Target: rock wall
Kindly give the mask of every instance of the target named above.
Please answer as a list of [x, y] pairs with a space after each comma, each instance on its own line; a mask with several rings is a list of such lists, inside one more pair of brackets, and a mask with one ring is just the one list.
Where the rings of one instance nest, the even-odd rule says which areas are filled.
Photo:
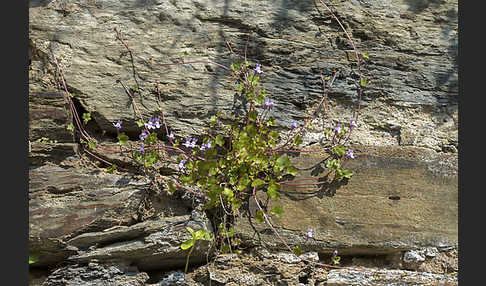
[[[279, 280], [307, 285], [397, 285], [405, 280], [410, 285], [431, 285], [432, 281], [457, 284], [457, 165], [458, 133], [457, 14], [458, 4], [456, 0], [336, 1], [328, 4], [344, 24], [360, 52], [369, 54], [369, 59], [361, 58], [361, 70], [370, 83], [360, 102], [359, 126], [349, 139], [358, 157], [348, 165], [356, 174], [347, 185], [333, 186], [306, 194], [294, 188], [284, 191], [284, 218], [275, 220], [285, 238], [295, 243], [302, 242], [306, 252], [315, 254], [324, 262], [335, 248], [339, 250], [348, 266], [364, 266], [364, 271], [311, 269], [305, 262], [281, 261], [273, 266], [261, 262], [285, 249], [266, 229], [260, 231], [272, 253], [262, 256], [261, 251], [228, 260], [220, 259], [204, 266], [215, 251], [210, 244], [200, 244], [190, 258], [195, 268], [184, 280], [177, 272], [163, 273], [183, 268], [186, 253], [177, 246], [188, 237], [185, 226], [213, 230], [205, 212], [194, 207], [192, 198], [183, 194], [169, 196], [158, 190], [136, 171], [107, 174], [86, 157], [75, 134], [65, 128], [73, 119], [63, 93], [58, 85], [52, 54], [58, 58], [78, 112], [90, 112], [93, 119], [87, 126], [88, 131], [107, 146], [117, 137], [112, 122], [122, 119], [124, 130], [136, 141], [138, 132], [130, 100], [117, 80], [138, 88], [135, 99], [144, 116], [151, 116], [158, 108], [155, 84], [160, 83], [164, 112], [169, 126], [179, 137], [198, 136], [215, 112], [237, 113], [241, 111], [231, 79], [223, 69], [207, 64], [176, 65], [163, 67], [150, 66], [131, 58], [125, 47], [115, 39], [115, 28], [119, 30], [132, 51], [156, 64], [207, 59], [228, 66], [235, 58], [227, 44], [238, 54], [242, 54], [248, 38], [247, 58], [263, 65], [262, 83], [277, 105], [272, 111], [279, 129], [287, 130], [292, 119], [303, 120], [315, 107], [322, 95], [320, 71], [325, 76], [340, 71], [328, 98], [333, 120], [347, 121], [356, 114], [358, 94], [356, 58], [343, 32], [318, 0], [240, 1], [183, 0], [179, 1], [144, 0], [130, 1], [123, 0], [47, 1], [29, 1], [29, 137], [30, 143], [29, 200], [29, 251], [41, 254], [38, 261], [31, 266], [31, 285], [57, 285], [63, 281], [69, 285], [148, 285], [155, 283], [202, 285], [210, 281], [219, 285], [273, 285]], [[318, 146], [324, 128], [332, 125], [321, 111], [313, 122], [313, 130], [303, 138], [307, 146]], [[304, 174], [319, 175], [320, 154], [292, 158]], [[255, 237], [245, 217], [239, 221], [240, 234], [249, 248], [255, 245]], [[245, 282], [227, 270], [238, 266], [249, 280]], [[314, 228], [315, 238], [305, 243], [303, 233], [308, 226]], [[169, 165], [160, 172], [167, 177], [175, 169]], [[360, 263], [376, 259], [379, 263]]]

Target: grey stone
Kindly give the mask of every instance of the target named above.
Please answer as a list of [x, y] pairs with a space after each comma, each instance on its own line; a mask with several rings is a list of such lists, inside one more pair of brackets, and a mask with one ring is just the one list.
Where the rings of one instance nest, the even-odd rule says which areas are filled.
[[[29, 104], [34, 106], [31, 117], [40, 109], [51, 109], [60, 116], [57, 121], [46, 113], [42, 124], [31, 120], [30, 135], [34, 141], [45, 130], [46, 137], [69, 141], [71, 134], [64, 129], [70, 117], [60, 96], [55, 108], [49, 99], [36, 96], [56, 92], [55, 73], [51, 50], [59, 60], [70, 92], [74, 93], [77, 101], [93, 118], [90, 128], [104, 130], [113, 136], [116, 132], [111, 123], [120, 118], [124, 123], [123, 130], [134, 135], [139, 132], [129, 99], [116, 79], [120, 79], [130, 86], [137, 84], [142, 92], [135, 97], [144, 117], [151, 116], [157, 109], [154, 90], [157, 80], [161, 86], [165, 116], [170, 127], [180, 137], [200, 135], [210, 116], [218, 111], [238, 113], [238, 107], [234, 105], [235, 93], [231, 80], [222, 69], [206, 64], [194, 64], [183, 66], [151, 67], [131, 58], [122, 44], [115, 40], [114, 27], [122, 32], [125, 40], [137, 54], [158, 64], [180, 62], [184, 52], [189, 54], [184, 60], [211, 60], [228, 66], [233, 59], [225, 41], [231, 41], [234, 51], [242, 53], [249, 29], [255, 31], [248, 41], [247, 58], [263, 65], [263, 84], [278, 106], [272, 111], [278, 127], [288, 129], [291, 119], [304, 119], [322, 96], [320, 70], [330, 76], [333, 69], [341, 72], [329, 96], [329, 107], [335, 119], [347, 122], [357, 107], [356, 58], [343, 33], [321, 4], [302, 1], [258, 1], [249, 6], [245, 2], [231, 1], [184, 0], [175, 2], [145, 1], [140, 2], [104, 0], [78, 2], [65, 0], [29, 6]], [[457, 141], [458, 80], [457, 63], [458, 1], [450, 0], [417, 5], [415, 1], [402, 0], [397, 2], [383, 1], [358, 2], [344, 1], [333, 3], [333, 8], [353, 38], [360, 53], [369, 52], [370, 59], [361, 61], [364, 76], [370, 78], [371, 85], [365, 90], [361, 104], [360, 126], [351, 138], [354, 143], [366, 145], [394, 145], [402, 144], [455, 153], [458, 147], [442, 144], [443, 140]], [[330, 124], [320, 112], [315, 127], [319, 121], [322, 125], [303, 139], [308, 144]], [[416, 137], [406, 136], [406, 130], [417, 130]]]

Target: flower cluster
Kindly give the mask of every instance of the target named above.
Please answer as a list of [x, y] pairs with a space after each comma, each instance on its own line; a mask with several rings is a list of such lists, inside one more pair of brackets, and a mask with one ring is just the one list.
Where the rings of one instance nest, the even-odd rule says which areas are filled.
[[253, 70], [258, 74], [262, 73], [261, 66], [261, 64], [257, 63], [256, 62], [256, 66]]
[[263, 103], [263, 107], [266, 109], [270, 109], [274, 107], [275, 105], [274, 101], [271, 99], [265, 98], [264, 102]]
[[182, 144], [186, 147], [189, 148], [194, 148], [196, 147], [196, 143], [198, 139], [196, 138], [186, 138], [186, 142]]
[[210, 149], [212, 146], [212, 141], [210, 140], [208, 140], [207, 143], [203, 143], [201, 147], [200, 148], [201, 151], [205, 151], [206, 149]]
[[144, 124], [147, 129], [157, 129], [161, 127], [160, 122], [160, 118], [156, 118], [158, 117], [154, 118], [150, 118], [148, 122]]

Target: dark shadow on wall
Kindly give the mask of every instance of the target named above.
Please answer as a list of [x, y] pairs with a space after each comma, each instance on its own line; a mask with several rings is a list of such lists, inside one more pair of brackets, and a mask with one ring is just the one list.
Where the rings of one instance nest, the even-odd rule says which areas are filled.
[[415, 13], [419, 13], [426, 9], [432, 4], [437, 4], [437, 5], [441, 4], [441, 0], [406, 0], [405, 2], [409, 5], [409, 9], [408, 10]]

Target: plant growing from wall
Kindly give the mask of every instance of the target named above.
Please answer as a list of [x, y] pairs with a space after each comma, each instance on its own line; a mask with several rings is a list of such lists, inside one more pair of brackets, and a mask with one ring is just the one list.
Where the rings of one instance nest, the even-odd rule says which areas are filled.
[[[145, 59], [137, 55], [124, 40], [120, 31], [115, 30], [117, 39], [125, 46], [132, 58], [154, 67], [163, 67], [173, 65], [200, 64], [210, 64], [226, 70], [235, 81], [235, 89], [247, 107], [246, 113], [238, 117], [230, 124], [225, 123], [226, 114], [218, 113], [210, 118], [210, 127], [205, 135], [198, 138], [189, 137], [181, 138], [171, 131], [165, 120], [163, 109], [159, 108], [151, 118], [145, 118], [139, 109], [134, 98], [134, 93], [139, 91], [137, 85], [129, 88], [121, 80], [117, 80], [131, 100], [136, 123], [140, 130], [137, 143], [133, 144], [123, 130], [123, 123], [120, 119], [112, 123], [116, 130], [120, 154], [127, 156], [139, 164], [144, 173], [156, 183], [162, 182], [170, 194], [179, 190], [199, 196], [204, 199], [204, 209], [217, 213], [214, 224], [218, 226], [214, 237], [204, 229], [196, 230], [187, 228], [192, 238], [180, 244], [182, 250], [189, 250], [185, 268], [186, 273], [190, 256], [198, 240], [217, 240], [220, 252], [238, 252], [239, 239], [235, 237], [234, 222], [244, 211], [251, 221], [268, 224], [277, 236], [288, 249], [297, 255], [301, 254], [301, 246], [292, 248], [283, 240], [273, 225], [270, 216], [281, 217], [285, 211], [279, 203], [281, 187], [287, 185], [299, 185], [316, 186], [326, 182], [310, 181], [303, 183], [290, 180], [299, 174], [289, 157], [290, 153], [326, 151], [329, 155], [324, 162], [329, 177], [337, 181], [347, 181], [354, 174], [343, 166], [343, 161], [355, 158], [354, 151], [346, 146], [353, 129], [357, 127], [361, 96], [364, 87], [370, 83], [359, 73], [359, 97], [356, 115], [346, 123], [339, 122], [328, 127], [324, 132], [329, 140], [323, 149], [302, 150], [304, 132], [310, 129], [312, 120], [323, 106], [330, 124], [332, 123], [331, 116], [326, 103], [327, 95], [336, 80], [338, 71], [329, 76], [320, 75], [323, 89], [323, 96], [316, 108], [302, 123], [294, 121], [289, 125], [290, 135], [281, 134], [275, 127], [275, 118], [271, 115], [277, 105], [262, 85], [262, 75], [265, 69], [260, 63], [254, 63], [247, 59], [245, 43], [244, 55], [228, 66], [211, 61], [185, 61], [169, 64], [157, 64], [151, 59]], [[78, 131], [81, 143], [85, 144], [87, 153], [107, 165], [107, 172], [113, 172], [122, 168], [97, 155], [104, 152], [103, 146], [87, 133], [84, 127], [91, 118], [91, 113], [84, 113], [81, 120], [72, 101], [74, 95], [68, 92], [61, 69], [54, 57], [60, 79], [73, 114], [74, 122], [66, 128]], [[175, 152], [179, 154], [176, 160], [178, 175], [175, 179], [161, 177], [156, 166], [162, 160], [168, 160], [167, 151]], [[340, 22], [327, 5], [319, 0], [328, 10], [346, 34], [352, 45], [359, 63], [359, 57], [353, 42]], [[276, 203], [268, 210], [258, 195]], [[254, 201], [257, 207], [255, 214], [251, 216], [248, 208], [250, 201]], [[158, 82], [155, 87], [159, 106], [163, 106]], [[336, 253], [333, 257], [333, 265], [320, 264], [327, 267], [334, 267], [340, 261]], [[168, 142], [158, 139], [158, 133], [161, 129]]]

